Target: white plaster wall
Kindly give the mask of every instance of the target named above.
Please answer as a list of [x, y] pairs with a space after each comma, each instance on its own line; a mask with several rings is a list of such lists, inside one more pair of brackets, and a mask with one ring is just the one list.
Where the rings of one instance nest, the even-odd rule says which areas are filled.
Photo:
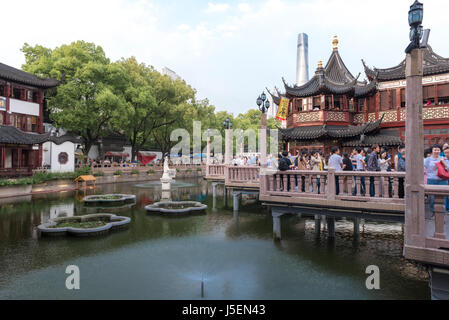
[[132, 152], [132, 147], [130, 146], [125, 146], [124, 149], [123, 153], [127, 153], [129, 156], [124, 160], [129, 161], [131, 160]]
[[[49, 148], [51, 163], [51, 172], [74, 172], [75, 168], [75, 144], [68, 141], [60, 145], [54, 144], [56, 143], [51, 142], [50, 149]], [[59, 154], [63, 152], [68, 153], [68, 163], [64, 164], [59, 163], [58, 158]]]
[[50, 150], [52, 142], [45, 142], [43, 145], [42, 166], [50, 166], [51, 164], [51, 155]]
[[39, 116], [39, 104], [35, 103], [18, 100], [14, 99], [10, 99], [10, 111], [13, 113], [17, 113], [36, 116]]

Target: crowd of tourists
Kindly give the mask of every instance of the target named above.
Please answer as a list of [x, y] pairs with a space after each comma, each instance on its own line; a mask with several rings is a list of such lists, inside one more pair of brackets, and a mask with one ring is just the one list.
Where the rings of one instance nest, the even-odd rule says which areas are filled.
[[[346, 153], [341, 154], [341, 150], [336, 146], [332, 148], [330, 156], [325, 156], [320, 150], [316, 150], [309, 152], [308, 150], [298, 151], [294, 157], [286, 151], [279, 158], [279, 163], [278, 167], [280, 171], [295, 170], [304, 170], [323, 171], [333, 167], [336, 172], [345, 171], [357, 171], [361, 172], [365, 171], [378, 172], [405, 171], [405, 149], [403, 145], [398, 148], [396, 156], [393, 157], [390, 150], [386, 148], [381, 148], [377, 144], [371, 147], [366, 149], [358, 147], [354, 148], [350, 154]], [[354, 183], [355, 187], [351, 192], [353, 196], [360, 195], [365, 197], [367, 184], [364, 176], [359, 176], [359, 183]], [[368, 192], [371, 197], [375, 197], [375, 177], [369, 177], [369, 188]], [[404, 198], [404, 179], [399, 179], [399, 187], [398, 193], [400, 197]], [[388, 191], [391, 198], [393, 190], [393, 180], [389, 178], [388, 185]], [[336, 195], [340, 194], [340, 185], [339, 177], [336, 175]], [[379, 186], [381, 194], [384, 194], [384, 178], [381, 178], [381, 182]], [[345, 176], [343, 186], [347, 188], [349, 176]], [[316, 183], [318, 190], [320, 194], [320, 178], [318, 177]], [[347, 189], [343, 191], [349, 193]], [[356, 189], [359, 185], [359, 190]]]
[[[393, 149], [382, 148], [378, 145], [374, 145], [370, 148], [363, 148], [357, 147], [353, 149], [351, 153], [345, 153], [341, 154], [341, 150], [336, 146], [332, 148], [329, 156], [323, 155], [321, 151], [317, 150], [309, 152], [308, 150], [298, 151], [294, 157], [290, 153], [286, 152], [279, 156], [278, 163], [278, 167], [279, 171], [304, 170], [322, 171], [330, 168], [334, 168], [336, 172], [346, 171], [371, 172], [406, 172], [405, 146], [399, 146], [396, 151], [394, 157], [392, 154]], [[448, 185], [449, 177], [449, 144], [445, 143], [443, 146], [437, 145], [425, 150], [424, 159], [424, 183], [431, 185]], [[399, 178], [397, 190], [393, 190], [394, 182], [393, 177], [381, 177], [378, 186], [376, 186], [375, 177], [356, 176], [352, 177], [348, 176], [342, 177], [336, 176], [336, 194], [341, 193], [339, 179], [343, 178], [345, 180], [343, 185], [346, 189], [348, 184], [348, 179], [358, 179], [357, 183], [354, 183], [355, 188], [351, 190], [353, 197], [358, 195], [365, 196], [368, 192], [370, 197], [376, 197], [376, 191], [380, 194], [384, 195], [386, 193], [384, 189], [388, 184], [388, 192], [389, 197], [393, 197], [393, 192], [397, 192], [400, 199], [404, 197], [404, 178]], [[298, 186], [298, 177], [295, 177], [295, 187], [297, 191], [300, 187], [304, 193], [304, 181]], [[434, 198], [430, 195], [429, 202], [431, 211], [434, 212]], [[318, 176], [316, 182], [318, 192], [320, 194], [320, 179]], [[446, 211], [449, 211], [449, 197], [445, 201]], [[290, 185], [286, 186], [281, 187], [291, 189]], [[384, 179], [388, 179], [387, 185]], [[302, 181], [306, 178], [302, 176]], [[343, 191], [349, 193], [347, 189]], [[381, 189], [376, 190], [376, 187]]]

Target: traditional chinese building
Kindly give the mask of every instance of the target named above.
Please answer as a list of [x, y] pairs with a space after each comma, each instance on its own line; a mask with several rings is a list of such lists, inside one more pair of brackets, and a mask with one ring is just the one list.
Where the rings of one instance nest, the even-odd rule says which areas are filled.
[[[405, 141], [405, 60], [395, 67], [387, 69], [371, 69], [363, 62], [368, 81], [358, 81], [359, 76], [354, 77], [345, 65], [338, 51], [338, 40], [335, 36], [333, 43], [333, 51], [325, 67], [320, 62], [313, 78], [302, 86], [291, 86], [284, 81], [285, 93], [270, 93], [275, 103], [279, 106], [281, 99], [289, 99], [288, 122], [287, 129], [281, 131], [286, 146], [292, 153], [300, 149], [320, 150], [328, 154], [332, 146], [338, 145], [344, 150], [349, 151], [355, 146], [369, 147], [373, 144], [389, 147], [395, 147]], [[435, 143], [449, 142], [449, 60], [436, 55], [429, 46], [424, 52], [424, 116], [425, 146]]]
[[43, 118], [44, 102], [44, 92], [48, 89], [55, 87], [60, 83], [56, 80], [52, 79], [42, 79], [31, 74], [0, 63], [0, 176], [10, 176], [31, 175], [33, 169], [41, 166], [42, 162], [42, 143], [48, 140], [50, 134], [44, 134]]

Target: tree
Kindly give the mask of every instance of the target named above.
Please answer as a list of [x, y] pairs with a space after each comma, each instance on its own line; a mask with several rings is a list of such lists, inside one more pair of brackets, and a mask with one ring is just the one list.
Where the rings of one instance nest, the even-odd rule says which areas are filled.
[[92, 43], [78, 41], [67, 45], [63, 45], [52, 50], [38, 45], [33, 47], [25, 43], [22, 49], [25, 55], [26, 63], [21, 67], [26, 71], [42, 77], [51, 77], [62, 81], [57, 89], [47, 94], [47, 107], [50, 112], [50, 118], [56, 127], [65, 129], [80, 136], [84, 143], [83, 153], [87, 155], [92, 145], [110, 132], [110, 123], [123, 112], [125, 104], [124, 98], [117, 92], [122, 92], [127, 82], [127, 77], [120, 65], [110, 63], [102, 48]]
[[193, 112], [190, 108], [194, 108], [192, 102], [194, 101], [196, 93], [194, 89], [181, 80], [173, 80], [166, 75], [162, 76], [162, 75], [155, 80], [154, 91], [158, 113], [157, 118], [165, 124], [160, 126], [153, 131], [152, 136], [156, 144], [162, 152], [164, 154], [168, 154], [170, 150], [178, 142], [174, 141], [171, 141], [170, 137], [173, 130], [180, 128], [186, 129], [188, 132], [189, 124], [188, 125], [189, 119], [186, 115]]
[[163, 76], [152, 67], [144, 64], [139, 64], [136, 59], [134, 57], [127, 59], [123, 59], [117, 63], [126, 71], [129, 81], [123, 93], [126, 103], [126, 105], [121, 116], [113, 126], [117, 130], [125, 134], [130, 142], [132, 149], [132, 159], [135, 160], [137, 154], [149, 141], [154, 134], [154, 130], [164, 131], [168, 129], [172, 124], [176, 123], [179, 117], [179, 113], [175, 111], [177, 103], [184, 100], [189, 99], [192, 94], [193, 90], [184, 83], [175, 83], [170, 78]]

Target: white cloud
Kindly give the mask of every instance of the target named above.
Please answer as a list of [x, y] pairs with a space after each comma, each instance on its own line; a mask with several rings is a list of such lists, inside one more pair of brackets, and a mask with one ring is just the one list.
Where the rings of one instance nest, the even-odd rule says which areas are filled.
[[[206, 97], [221, 110], [225, 109], [237, 113], [253, 107], [255, 99], [266, 86], [282, 88], [281, 76], [291, 83], [295, 80], [296, 47], [297, 35], [301, 31], [309, 34], [310, 75], [313, 75], [318, 60], [326, 61], [331, 52], [333, 35], [338, 34], [340, 42], [340, 51], [345, 63], [354, 74], [363, 71], [360, 59], [364, 59], [369, 65], [381, 68], [394, 66], [404, 58], [404, 50], [408, 43], [408, 31], [407, 14], [412, 0], [383, 0], [371, 1], [349, 0], [305, 0], [301, 1], [268, 0], [250, 5], [250, 10], [242, 10], [241, 3], [233, 10], [223, 1], [221, 9], [228, 13], [215, 20], [201, 10], [201, 4], [197, 15], [188, 20], [173, 17], [162, 4], [145, 0], [132, 1], [124, 0], [87, 0], [69, 1], [47, 0], [34, 1], [17, 0], [2, 2], [3, 25], [14, 27], [11, 32], [2, 33], [2, 57], [0, 62], [18, 67], [25, 61], [20, 49], [24, 42], [41, 45], [52, 48], [81, 39], [101, 45], [112, 60], [132, 56], [159, 69], [163, 66], [173, 69], [197, 89], [200, 97]], [[446, 40], [446, 14], [449, 10], [449, 0], [434, 0], [425, 2], [424, 27], [432, 29], [430, 43], [438, 54], [449, 57], [449, 44]], [[219, 11], [220, 4], [210, 3], [208, 7]]]
[[222, 13], [228, 11], [229, 7], [230, 8], [229, 4], [223, 3], [215, 3], [217, 4], [212, 3], [208, 3], [208, 8], [204, 11], [207, 13]]
[[245, 3], [242, 3], [238, 4], [238, 6], [239, 10], [243, 12], [247, 12], [251, 11], [251, 6], [249, 4]]

